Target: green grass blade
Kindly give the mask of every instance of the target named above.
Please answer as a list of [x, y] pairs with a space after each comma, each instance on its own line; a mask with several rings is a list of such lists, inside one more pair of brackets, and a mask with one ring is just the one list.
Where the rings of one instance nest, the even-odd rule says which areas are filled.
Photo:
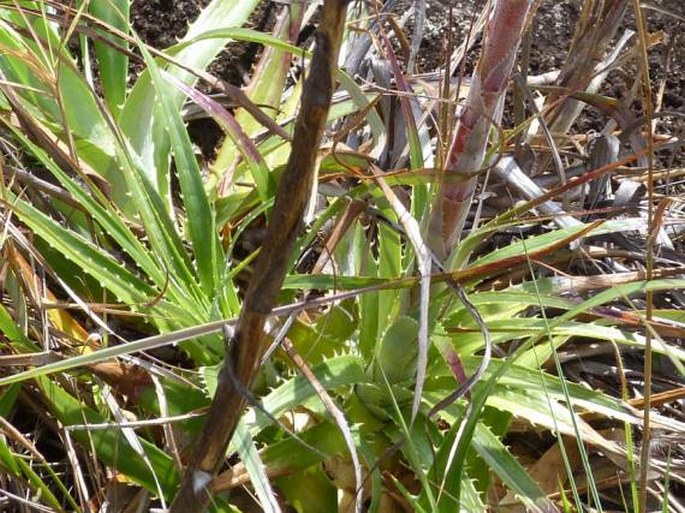
[[[58, 511], [66, 511], [63, 507], [61, 503], [54, 494], [52, 489], [41, 477], [34, 469], [34, 468], [21, 458], [17, 458], [17, 462], [23, 475], [35, 490], [36, 495], [40, 498], [42, 502]], [[57, 485], [68, 499], [70, 506], [76, 511], [80, 511], [75, 501], [70, 495], [63, 483], [58, 480]], [[50, 472], [49, 466], [46, 466], [46, 470], [56, 478], [57, 476]]]
[[[264, 110], [266, 115], [274, 119], [279, 112], [283, 95], [286, 88], [286, 82], [292, 58], [292, 51], [288, 49], [277, 48], [272, 45], [265, 45], [263, 52], [254, 70], [249, 84], [246, 88], [246, 93], [250, 100]], [[282, 9], [274, 28], [274, 40], [285, 41], [292, 43], [299, 31], [303, 12], [303, 5], [294, 4], [290, 7]], [[240, 152], [245, 157], [243, 147], [240, 141], [229, 132], [229, 136], [217, 151], [217, 156], [212, 168], [220, 172], [229, 168]], [[243, 109], [235, 114], [235, 120], [243, 133], [247, 134], [247, 138], [254, 138], [263, 127]]]
[[257, 450], [254, 442], [243, 419], [238, 424], [232, 441], [248, 473], [261, 507], [265, 513], [275, 513], [281, 511], [272, 488], [263, 463]]
[[[16, 12], [6, 11], [5, 16], [6, 22], [0, 21], [0, 48], [5, 54], [0, 62], [0, 69], [7, 79], [19, 85], [14, 91], [23, 101], [22, 106], [53, 131], [67, 144], [72, 139], [78, 149], [79, 157], [108, 179], [115, 189], [122, 182], [116, 180], [119, 169], [115, 158], [117, 141], [108, 124], [107, 113], [103, 111], [94, 92], [77, 68], [75, 59], [70, 55], [52, 24], [32, 14], [26, 17], [44, 44], [40, 47], [29, 37], [23, 37], [18, 31], [26, 30], [25, 20]], [[42, 51], [46, 43], [53, 53], [46, 57]], [[38, 92], [25, 91], [21, 86], [35, 88]]]
[[[139, 155], [149, 183], [163, 198], [168, 199], [169, 191], [169, 139], [159, 118], [163, 114], [156, 108], [155, 94], [150, 75], [144, 72], [138, 79], [128, 97], [120, 118], [122, 130], [126, 135], [134, 151]], [[259, 2], [258, 0], [213, 0], [190, 27], [182, 41], [194, 41], [186, 47], [173, 52], [176, 60], [189, 67], [204, 70], [224, 47], [229, 38], [224, 37], [195, 41], [199, 36], [220, 28], [238, 27], [245, 23]], [[169, 72], [186, 84], [193, 84], [196, 78], [184, 70], [170, 67]], [[185, 95], [176, 91], [168, 100], [178, 110], [181, 106]]]
[[[94, 429], [87, 431], [78, 428], [71, 431], [72, 437], [87, 447], [93, 447], [96, 456], [107, 465], [117, 469], [128, 478], [144, 487], [153, 493], [157, 493], [157, 480], [167, 499], [171, 498], [178, 485], [179, 475], [171, 457], [144, 439], [139, 440], [154, 470], [156, 480], [146, 464], [128, 444], [115, 427], [111, 429]], [[45, 397], [50, 399], [50, 408], [64, 426], [107, 423], [107, 419], [88, 407], [45, 377], [40, 377], [37, 381]]]
[[554, 504], [548, 499], [538, 485], [531, 477], [526, 470], [486, 425], [479, 423], [476, 428], [472, 442], [474, 449], [485, 461], [493, 472], [497, 474], [505, 485], [515, 494], [520, 497], [527, 511], [544, 512], [556, 511]]
[[135, 275], [131, 273], [116, 260], [89, 241], [68, 230], [55, 221], [36, 209], [28, 203], [20, 199], [13, 202], [12, 208], [22, 221], [50, 245], [75, 263], [114, 294], [122, 301], [133, 304], [146, 302], [158, 295], [155, 290]]
[[[238, 151], [247, 165], [251, 173], [262, 202], [266, 203], [275, 196], [276, 188], [276, 182], [267, 164], [252, 139], [248, 136], [238, 120], [234, 117], [216, 101], [209, 97], [175, 79], [173, 76], [166, 74], [167, 80], [184, 93], [203, 109], [221, 126], [228, 136], [227, 140], [237, 147]], [[219, 156], [213, 165], [214, 169], [229, 169], [234, 160], [223, 166]]]
[[[345, 355], [332, 358], [313, 367], [312, 371], [324, 388], [328, 390], [360, 383], [365, 381], [363, 362], [360, 357]], [[262, 399], [263, 408], [277, 418], [289, 409], [302, 405], [306, 401], [317, 398], [316, 392], [304, 376], [299, 375], [282, 384]], [[242, 419], [253, 437], [266, 427], [272, 424], [272, 420], [258, 410], [251, 407]], [[216, 390], [218, 367], [203, 367], [202, 373], [207, 392], [211, 396]]]
[[46, 167], [60, 183], [85, 210], [103, 229], [136, 263], [161, 290], [167, 282], [166, 274], [151, 256], [149, 250], [142, 244], [125, 223], [120, 215], [95, 187], [91, 189], [93, 195], [89, 194], [84, 187], [71, 178], [52, 161], [43, 149], [35, 145], [20, 131], [13, 126], [9, 126], [13, 133], [22, 143], [28, 151]]
[[[117, 118], [125, 102], [127, 88], [128, 70], [128, 56], [122, 51], [98, 40], [94, 40], [94, 47], [99, 69], [99, 74], [106, 102], [113, 116]], [[93, 0], [89, 2], [88, 8], [91, 15], [124, 33], [128, 33], [131, 0]], [[102, 36], [107, 39], [126, 49], [128, 43], [102, 31]]]
[[177, 91], [163, 79], [162, 72], [141, 42], [139, 46], [147, 64], [162, 116], [160, 120], [164, 125], [169, 136], [186, 212], [189, 233], [192, 244], [199, 277], [205, 294], [210, 298], [217, 289], [219, 277], [219, 269], [225, 259], [221, 253], [216, 231], [214, 213], [211, 209], [205, 192], [200, 171], [190, 139], [180, 114], [172, 101]]
[[189, 256], [184, 247], [184, 242], [177, 232], [173, 222], [168, 213], [162, 199], [135, 164], [131, 164], [130, 168], [125, 168], [126, 177], [129, 182], [129, 188], [132, 192], [134, 204], [139, 211], [141, 217], [154, 254], [162, 261], [169, 275], [171, 280], [176, 280], [179, 286], [185, 289], [189, 311], [205, 314], [209, 307], [209, 300], [200, 287]]
[[[311, 58], [311, 52], [305, 51], [294, 45], [271, 35], [258, 32], [258, 31], [240, 27], [232, 27], [205, 31], [192, 39], [179, 43], [178, 48], [182, 48], [192, 43], [212, 39], [234, 39], [242, 41], [257, 43], [300, 56]], [[350, 95], [360, 110], [369, 105], [369, 100], [358, 84], [345, 72], [339, 70], [337, 78], [342, 86]], [[378, 112], [372, 109], [367, 114], [367, 120], [370, 125], [373, 136], [378, 146], [378, 141], [385, 137], [385, 126]]]
[[[6, 443], [5, 436], [0, 438], [0, 466], [4, 467], [8, 473], [20, 478], [24, 477], [28, 483], [32, 484], [36, 490], [36, 495], [40, 497], [43, 503], [58, 511], [63, 511], [62, 505], [53, 494], [52, 489], [35, 471], [32, 464], [27, 463], [22, 455], [15, 454]], [[7, 388], [0, 396], [0, 416], [4, 419], [9, 418], [15, 406], [21, 388], [21, 384], [14, 384]], [[44, 460], [36, 462], [47, 473], [54, 484], [69, 503], [71, 508], [78, 512], [79, 507], [62, 481], [50, 465], [46, 465]], [[8, 338], [13, 341], [17, 338], [16, 327], [13, 322], [6, 323], [7, 310], [0, 306], [0, 331], [14, 334]]]

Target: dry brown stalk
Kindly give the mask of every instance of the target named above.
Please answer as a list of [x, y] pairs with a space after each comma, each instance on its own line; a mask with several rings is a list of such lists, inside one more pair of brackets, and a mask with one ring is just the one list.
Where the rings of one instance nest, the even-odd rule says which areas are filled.
[[295, 127], [291, 153], [279, 186], [265, 241], [261, 249], [237, 325], [219, 376], [217, 391], [209, 411], [205, 425], [181, 484], [179, 491], [170, 508], [170, 513], [194, 513], [204, 511], [211, 498], [209, 484], [224, 462], [226, 450], [246, 403], [246, 398], [236, 384], [249, 388], [253, 384], [264, 348], [264, 324], [274, 306], [283, 282], [292, 249], [299, 230], [316, 171], [317, 152], [322, 139], [332, 95], [335, 88], [335, 74], [346, 14], [348, 0], [326, 0], [316, 38], [316, 47], [303, 92], [300, 111]]

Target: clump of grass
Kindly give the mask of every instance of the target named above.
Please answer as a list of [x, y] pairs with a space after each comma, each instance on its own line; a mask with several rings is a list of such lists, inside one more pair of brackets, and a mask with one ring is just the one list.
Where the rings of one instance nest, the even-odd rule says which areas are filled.
[[[176, 511], [280, 511], [284, 508], [350, 511], [443, 511], [524, 508], [534, 511], [677, 508], [679, 448], [671, 447], [662, 457], [649, 449], [654, 428], [675, 439], [683, 431], [681, 420], [658, 407], [682, 399], [681, 311], [676, 202], [656, 195], [670, 169], [659, 170], [661, 150], [683, 142], [659, 129], [648, 100], [642, 115], [598, 91], [613, 67], [634, 65], [648, 78], [649, 37], [637, 15], [638, 36], [617, 37], [630, 3], [584, 3], [564, 66], [551, 85], [525, 69], [537, 4], [527, 1], [494, 2], [471, 16], [471, 30], [460, 46], [446, 37], [445, 71], [436, 82], [414, 73], [422, 31], [406, 34], [390, 3], [377, 9], [340, 2], [282, 5], [271, 35], [244, 26], [259, 2], [213, 0], [175, 46], [160, 50], [144, 45], [131, 28], [128, 1], [73, 7], [54, 2], [0, 7], [3, 141], [0, 336], [3, 371], [0, 383], [2, 507], [64, 511], [112, 508], [124, 490], [132, 491], [127, 507]], [[263, 44], [264, 50], [244, 92], [205, 71], [228, 40]], [[207, 170], [198, 160], [184, 111], [212, 117], [226, 134]], [[594, 140], [573, 131], [585, 105], [611, 118]], [[94, 45], [94, 61], [84, 70], [67, 43], [78, 34], [83, 56]], [[319, 34], [299, 48], [296, 34], [312, 22]], [[667, 378], [656, 375], [651, 359], [675, 371]], [[415, 2], [415, 27], [428, 13], [423, 2]], [[472, 78], [463, 75], [467, 56], [477, 60]], [[143, 68], [129, 89], [130, 61]], [[638, 98], [651, 99], [647, 79]]]

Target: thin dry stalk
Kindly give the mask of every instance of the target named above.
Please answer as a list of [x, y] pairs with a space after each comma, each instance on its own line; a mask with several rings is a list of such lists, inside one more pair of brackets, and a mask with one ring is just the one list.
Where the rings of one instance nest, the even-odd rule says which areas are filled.
[[[586, 91], [590, 85], [609, 45], [614, 37], [623, 18], [628, 5], [628, 0], [621, 0], [608, 2], [593, 0], [585, 2], [564, 66], [557, 80], [557, 85], [567, 88], [572, 91]], [[548, 115], [546, 120], [550, 130], [554, 134], [566, 134], [577, 118], [584, 104], [571, 98], [558, 103], [559, 96], [551, 95], [546, 99], [546, 105], [557, 104]], [[594, 92], [598, 89], [600, 84], [595, 84], [589, 92]]]
[[319, 381], [315, 374], [299, 354], [290, 340], [286, 337], [283, 341], [283, 347], [291, 360], [316, 392], [328, 412], [334, 420], [341, 432], [350, 453], [355, 480], [354, 507], [355, 513], [362, 513], [363, 486], [364, 482], [363, 475], [363, 471], [355, 445], [353, 435], [342, 410], [337, 405], [328, 392]]
[[316, 46], [309, 74], [305, 82], [300, 112], [295, 127], [291, 153], [278, 189], [275, 205], [270, 218], [266, 239], [255, 265], [255, 271], [247, 292], [235, 332], [221, 370], [216, 394], [209, 411], [205, 425], [181, 484], [179, 491], [170, 508], [170, 513], [192, 513], [204, 511], [211, 498], [208, 486], [224, 461], [227, 448], [246, 403], [246, 398], [233, 384], [232, 376], [245, 387], [250, 388], [258, 371], [265, 339], [264, 324], [274, 306], [284, 278], [290, 256], [310, 194], [315, 172], [317, 152], [322, 139], [335, 82], [334, 78], [345, 19], [347, 0], [327, 0], [323, 7], [321, 22], [316, 38]]
[[[646, 246], [646, 265], [647, 281], [653, 279], [654, 267], [654, 257], [656, 237], [663, 212], [659, 215], [659, 209], [653, 213], [653, 207], [655, 203], [654, 176], [654, 143], [652, 125], [653, 112], [652, 95], [649, 72], [647, 26], [642, 14], [642, 8], [638, 0], [633, 0], [636, 24], [638, 28], [642, 93], [644, 101], [645, 124], [648, 152], [647, 151], [648, 179], [647, 185], [648, 191], [648, 208], [647, 219], [650, 230]], [[643, 439], [640, 455], [639, 512], [645, 512], [647, 507], [647, 483], [649, 479], [650, 447], [651, 442], [650, 407], [644, 409], [643, 428]], [[653, 335], [651, 330], [647, 328], [646, 332], [644, 358], [644, 389], [643, 394], [646, 406], [650, 404], [652, 392], [652, 374], [653, 368], [652, 349]], [[650, 323], [653, 319], [654, 301], [653, 292], [649, 289], [646, 294], [646, 308], [645, 323]]]

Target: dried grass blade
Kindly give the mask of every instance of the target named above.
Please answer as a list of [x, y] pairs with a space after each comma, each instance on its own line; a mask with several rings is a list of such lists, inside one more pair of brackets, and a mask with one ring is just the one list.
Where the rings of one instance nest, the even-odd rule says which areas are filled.
[[[494, 169], [496, 173], [528, 200], [534, 200], [543, 196], [545, 192], [529, 177], [520, 168], [512, 156], [504, 156], [495, 164]], [[561, 228], [568, 228], [582, 225], [582, 223], [576, 219], [566, 214], [562, 208], [557, 204], [549, 200], [540, 203], [536, 208], [545, 215], [553, 216], [554, 222]]]
[[418, 343], [419, 347], [417, 363], [417, 371], [411, 417], [412, 423], [418, 414], [425, 380], [428, 357], [429, 308], [431, 276], [431, 252], [421, 236], [421, 230], [418, 222], [406, 208], [381, 176], [379, 168], [371, 167], [375, 172], [374, 178], [385, 195], [392, 208], [395, 212], [414, 250], [418, 263], [420, 279], [419, 322]]
[[355, 513], [362, 513], [363, 483], [364, 482], [361, 464], [359, 458], [352, 433], [348, 425], [343, 413], [333, 400], [311, 369], [297, 352], [291, 341], [286, 338], [283, 342], [283, 347], [293, 362], [309, 382], [314, 389], [341, 432], [351, 456], [355, 478]]

